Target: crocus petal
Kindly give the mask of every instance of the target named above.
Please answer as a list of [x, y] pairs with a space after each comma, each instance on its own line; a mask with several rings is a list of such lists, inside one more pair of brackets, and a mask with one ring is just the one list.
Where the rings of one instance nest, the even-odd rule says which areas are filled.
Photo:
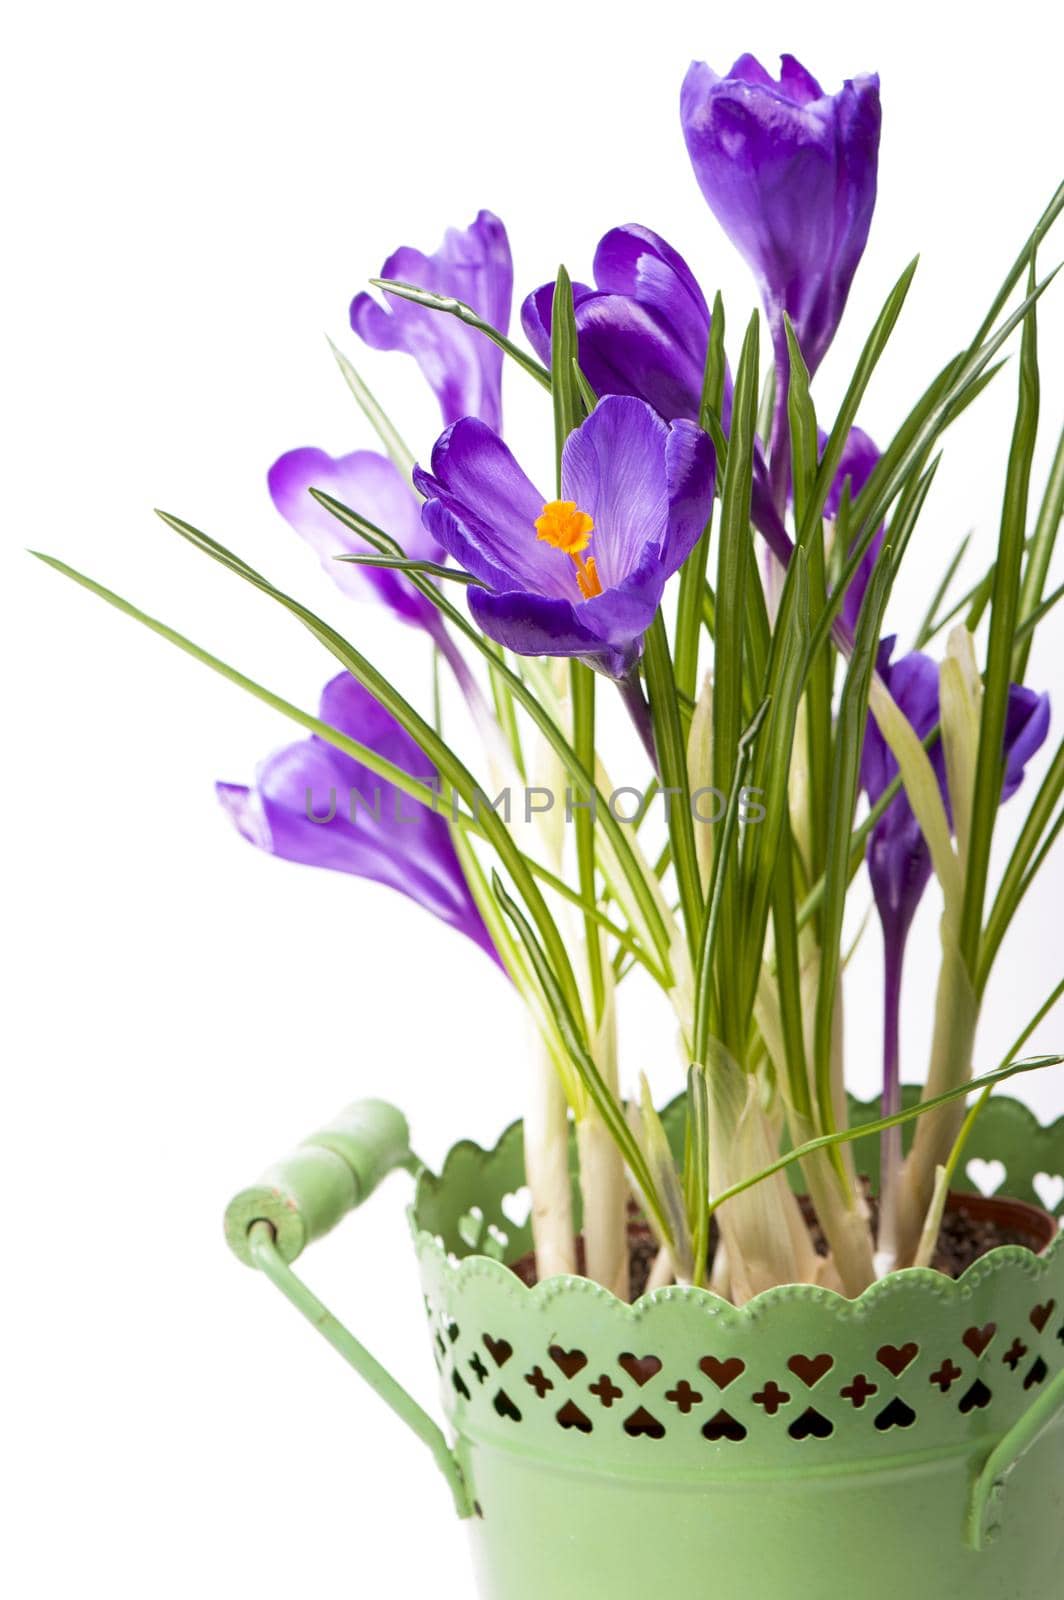
[[[498, 960], [459, 863], [445, 818], [410, 798], [350, 756], [316, 735], [283, 749], [260, 763], [254, 787], [218, 783], [218, 797], [238, 830], [251, 843], [283, 859], [349, 873], [393, 887], [463, 933]], [[321, 702], [321, 719], [429, 785], [437, 780], [435, 769], [409, 735], [373, 697], [346, 672], [326, 685]]]
[[694, 418], [698, 415], [705, 358], [705, 343], [700, 360], [691, 355], [652, 311], [630, 297], [613, 294], [597, 294], [586, 298], [576, 310], [581, 369], [597, 395], [626, 395], [647, 401], [667, 422], [679, 417]]
[[[932, 872], [930, 853], [903, 789], [875, 825], [867, 849], [867, 862], [875, 900], [887, 938], [903, 941]], [[889, 665], [894, 642], [890, 637], [880, 646], [878, 670], [896, 703], [921, 739], [931, 732], [939, 718], [937, 663], [922, 653], [912, 653]], [[862, 755], [861, 780], [871, 804], [875, 803], [898, 773], [897, 763], [873, 719], [869, 716]], [[948, 811], [949, 804], [942, 741], [937, 741], [928, 754]]]
[[[467, 415], [479, 417], [494, 428], [501, 428], [501, 387], [502, 353], [491, 340], [452, 317], [389, 294], [386, 308], [365, 292], [353, 299], [350, 313], [353, 330], [373, 348], [387, 350], [401, 349], [414, 356], [437, 397], [445, 424]], [[461, 300], [501, 333], [508, 331], [512, 294], [512, 263], [505, 228], [494, 214], [482, 210], [467, 230], [449, 229], [440, 248], [431, 256], [405, 246], [396, 252], [383, 265], [380, 276]]]
[[701, 369], [704, 365], [710, 316], [706, 300], [686, 261], [668, 242], [651, 230], [635, 223], [610, 230], [600, 241], [594, 259], [594, 278], [599, 291], [629, 297], [659, 317], [673, 332], [679, 344]]
[[644, 403], [630, 397], [610, 396], [602, 400], [581, 427], [570, 433], [562, 454], [562, 490], [564, 499], [572, 500], [595, 521], [590, 547], [603, 588], [614, 589], [638, 564], [648, 543], [660, 547], [666, 535], [669, 509], [665, 456], [668, 431], [664, 422]]
[[431, 474], [416, 468], [415, 482], [428, 501], [438, 500], [458, 526], [457, 535], [449, 523], [427, 512], [430, 530], [459, 561], [476, 551], [476, 564], [465, 568], [494, 587], [525, 588], [564, 599], [580, 596], [569, 561], [562, 554], [537, 538], [536, 522], [547, 498], [534, 487], [499, 436], [478, 419], [464, 418], [445, 431], [433, 449]]
[[691, 161], [706, 200], [757, 276], [779, 348], [784, 310], [789, 314], [809, 369], [815, 372], [837, 328], [869, 230], [876, 192], [880, 115], [878, 78], [873, 75], [848, 80], [835, 96], [822, 94], [815, 79], [792, 57], [785, 57], [778, 83], [751, 57], [743, 57], [726, 77], [720, 77], [704, 63], [692, 63], [681, 92], [681, 119]]
[[[825, 503], [825, 517], [836, 519], [841, 505], [844, 487], [848, 484], [851, 505], [865, 486], [880, 458], [880, 452], [870, 437], [859, 428], [853, 427], [847, 439], [837, 470]], [[855, 631], [862, 603], [883, 542], [885, 530], [881, 527], [874, 536], [846, 591], [840, 615], [851, 634]], [[827, 442], [827, 434], [821, 433], [820, 446], [822, 451]]]
[[608, 677], [622, 679], [638, 659], [642, 649], [641, 637], [656, 613], [664, 583], [659, 566], [650, 563], [627, 578], [620, 588], [579, 605], [517, 591], [497, 594], [481, 589], [470, 589], [469, 610], [486, 635], [516, 654], [532, 656], [580, 657]]
[[[930, 854], [903, 789], [893, 800], [873, 830], [866, 855], [877, 907], [888, 937], [903, 940], [932, 871]], [[927, 655], [914, 652], [890, 664], [894, 640], [889, 638], [880, 647], [878, 669], [891, 694], [919, 736], [924, 739], [939, 721], [939, 666]], [[1026, 765], [1047, 737], [1050, 715], [1049, 696], [1012, 684], [1009, 691], [1003, 746], [1005, 765], [1001, 801], [1006, 802], [1022, 783]], [[861, 762], [861, 783], [873, 805], [896, 776], [899, 769], [873, 718], [869, 716]], [[939, 739], [928, 752], [948, 815], [952, 819], [943, 747]]]
[[415, 479], [427, 499], [422, 514], [431, 532], [463, 568], [488, 587], [469, 589], [470, 610], [486, 634], [520, 654], [582, 655], [599, 670], [621, 678], [638, 657], [667, 580], [700, 535], [708, 517], [714, 485], [714, 463], [711, 442], [689, 421], [667, 425], [646, 403], [627, 396], [607, 396], [566, 441], [562, 464], [562, 494], [592, 518], [591, 538], [582, 558], [593, 561], [603, 592], [584, 597], [570, 556], [537, 539], [534, 524], [543, 502], [500, 439], [472, 418], [447, 429], [433, 453], [433, 473], [417, 470]]
[[312, 497], [309, 489], [320, 488], [397, 540], [409, 558], [439, 561], [445, 553], [422, 524], [418, 502], [410, 486], [390, 460], [373, 452], [360, 451], [336, 459], [313, 447], [286, 452], [269, 470], [268, 487], [275, 506], [299, 535], [314, 549], [327, 573], [345, 593], [360, 599], [372, 598], [385, 603], [404, 621], [435, 628], [436, 610], [399, 571], [358, 567], [336, 559], [341, 554], [367, 554], [372, 549]]
[[1008, 698], [1004, 739], [1005, 769], [1002, 794], [1003, 803], [1013, 795], [1022, 783], [1027, 763], [1044, 743], [1049, 730], [1051, 709], [1049, 694], [1039, 694], [1023, 686], [1011, 685]]
[[[550, 281], [527, 296], [521, 307], [521, 321], [523, 329], [537, 356], [546, 366], [550, 366], [551, 348], [552, 311], [556, 284]], [[574, 307], [596, 292], [585, 284], [575, 281], [571, 285]]]
[[[704, 296], [687, 263], [669, 243], [646, 227], [632, 224], [610, 230], [599, 243], [595, 258], [596, 289], [574, 284], [574, 306], [582, 371], [597, 395], [629, 395], [647, 401], [667, 422], [679, 417], [698, 420], [711, 318]], [[523, 326], [541, 359], [549, 365], [554, 284], [546, 284], [529, 296], [522, 310]], [[725, 426], [730, 419], [731, 381], [726, 373], [723, 407]]]
[[666, 577], [678, 570], [702, 534], [709, 520], [713, 499], [716, 468], [714, 448], [709, 436], [691, 422], [679, 419], [670, 427], [666, 445], [666, 471], [669, 501], [669, 522], [662, 553]]

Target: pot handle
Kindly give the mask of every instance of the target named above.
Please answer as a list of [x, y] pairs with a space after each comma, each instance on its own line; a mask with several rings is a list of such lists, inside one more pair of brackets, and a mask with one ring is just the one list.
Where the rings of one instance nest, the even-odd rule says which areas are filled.
[[327, 1233], [342, 1217], [363, 1203], [388, 1173], [399, 1168], [415, 1174], [422, 1166], [410, 1149], [407, 1122], [399, 1111], [382, 1100], [364, 1100], [347, 1107], [328, 1126], [304, 1141], [291, 1156], [267, 1170], [256, 1184], [235, 1196], [225, 1212], [225, 1237], [237, 1258], [262, 1271], [429, 1449], [448, 1482], [459, 1517], [471, 1516], [472, 1505], [457, 1461], [440, 1427], [334, 1316], [291, 1269], [291, 1264], [308, 1244]]
[[974, 1550], [984, 1550], [1000, 1532], [1009, 1476], [1019, 1461], [1053, 1422], [1064, 1407], [1064, 1370], [1062, 1370], [994, 1448], [976, 1480], [970, 1501], [968, 1523], [968, 1542]]

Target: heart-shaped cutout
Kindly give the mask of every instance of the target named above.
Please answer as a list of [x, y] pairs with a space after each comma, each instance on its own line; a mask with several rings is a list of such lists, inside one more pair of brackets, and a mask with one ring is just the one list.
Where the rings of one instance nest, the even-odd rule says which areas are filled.
[[959, 1402], [959, 1409], [961, 1413], [966, 1415], [975, 1409], [985, 1408], [990, 1402], [992, 1398], [992, 1392], [981, 1379], [977, 1379]]
[[642, 1387], [661, 1370], [662, 1366], [660, 1359], [653, 1355], [638, 1357], [631, 1353], [624, 1353], [618, 1357], [619, 1364], [638, 1386]]
[[799, 1442], [808, 1438], [826, 1439], [831, 1436], [834, 1430], [832, 1422], [813, 1408], [808, 1408], [804, 1413], [791, 1424], [788, 1430], [790, 1436]]
[[745, 1426], [727, 1412], [722, 1409], [702, 1427], [702, 1434], [708, 1441], [717, 1442], [723, 1439], [732, 1442], [740, 1442], [746, 1438], [747, 1432]]
[[666, 1431], [665, 1427], [644, 1408], [640, 1406], [623, 1424], [624, 1430], [627, 1434], [633, 1437], [643, 1436], [658, 1439], [664, 1438]]
[[587, 1364], [588, 1358], [584, 1352], [577, 1350], [566, 1351], [563, 1347], [555, 1344], [549, 1347], [549, 1354], [552, 1360], [559, 1368], [567, 1378], [574, 1378]]
[[791, 1357], [787, 1367], [808, 1387], [812, 1388], [834, 1367], [834, 1358], [829, 1354], [823, 1353], [813, 1357], [798, 1354]]
[[919, 1353], [919, 1346], [912, 1341], [900, 1347], [886, 1344], [877, 1351], [877, 1359], [895, 1378], [899, 1377], [916, 1358]]
[[1039, 1333], [1043, 1332], [1056, 1307], [1056, 1300], [1051, 1300], [1043, 1305], [1039, 1305], [1033, 1308], [1030, 1313], [1030, 1322]]
[[484, 1215], [480, 1207], [474, 1206], [458, 1220], [457, 1230], [463, 1242], [472, 1250], [476, 1250], [480, 1242], [484, 1230], [485, 1222]]
[[513, 1346], [504, 1339], [494, 1339], [490, 1334], [484, 1333], [483, 1338], [484, 1344], [496, 1365], [501, 1368], [511, 1357], [513, 1353]]
[[504, 1390], [500, 1390], [495, 1396], [493, 1400], [494, 1409], [500, 1417], [505, 1417], [519, 1423], [522, 1419], [521, 1412]]
[[500, 1204], [500, 1211], [509, 1223], [516, 1228], [523, 1228], [529, 1221], [531, 1210], [531, 1194], [527, 1185], [503, 1197]]
[[989, 1323], [980, 1328], [971, 1327], [964, 1332], [963, 1343], [977, 1358], [981, 1357], [995, 1336], [997, 1329], [996, 1323]]
[[556, 1415], [556, 1420], [565, 1429], [575, 1429], [586, 1434], [593, 1432], [593, 1425], [590, 1420], [573, 1401], [569, 1400], [560, 1409]]
[[896, 1396], [875, 1417], [875, 1426], [878, 1431], [885, 1432], [897, 1427], [904, 1428], [912, 1427], [916, 1420], [916, 1413], [900, 1396]]
[[1039, 1172], [1032, 1181], [1032, 1185], [1041, 1203], [1047, 1211], [1055, 1215], [1064, 1200], [1064, 1175]]
[[725, 1389], [745, 1371], [745, 1363], [737, 1356], [722, 1361], [712, 1356], [705, 1356], [699, 1363], [700, 1369], [721, 1390]]
[[1024, 1380], [1023, 1387], [1025, 1391], [1043, 1383], [1048, 1375], [1048, 1368], [1044, 1360], [1040, 1356], [1028, 1372]]
[[1006, 1176], [1006, 1168], [1000, 1160], [995, 1159], [987, 1161], [981, 1158], [971, 1158], [966, 1167], [967, 1176], [979, 1192], [989, 1198], [1001, 1188]]

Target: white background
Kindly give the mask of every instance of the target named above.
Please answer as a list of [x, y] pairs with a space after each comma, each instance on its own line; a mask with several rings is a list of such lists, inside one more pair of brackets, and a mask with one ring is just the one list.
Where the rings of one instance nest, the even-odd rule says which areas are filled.
[[[103, 4], [25, 7], [8, 31], [5, 58], [5, 618], [10, 982], [3, 1125], [4, 1421], [7, 1592], [21, 1600], [105, 1593], [117, 1600], [189, 1596], [469, 1593], [462, 1537], [428, 1456], [276, 1297], [226, 1254], [219, 1223], [227, 1195], [350, 1098], [380, 1092], [409, 1111], [417, 1148], [433, 1162], [462, 1134], [489, 1140], [521, 1109], [522, 1020], [515, 1000], [479, 953], [385, 890], [267, 860], [231, 832], [212, 798], [214, 778], [246, 781], [260, 755], [293, 735], [279, 719], [21, 553], [36, 544], [81, 566], [306, 707], [332, 669], [297, 627], [176, 540], [150, 514], [160, 504], [213, 531], [343, 624], [414, 693], [424, 693], [426, 661], [415, 637], [345, 603], [268, 504], [264, 471], [284, 448], [313, 443], [337, 453], [373, 442], [331, 363], [325, 332], [357, 354], [345, 318], [350, 296], [401, 241], [433, 249], [444, 228], [490, 205], [509, 225], [521, 295], [567, 264], [585, 275], [597, 237], [616, 222], [645, 221], [682, 249], [708, 291], [722, 287], [734, 336], [754, 299], [747, 273], [701, 202], [683, 150], [675, 104], [687, 61], [793, 49], [830, 88], [864, 68], [883, 74], [884, 133], [879, 210], [842, 334], [817, 383], [826, 416], [890, 282], [918, 248], [924, 256], [911, 301], [861, 420], [882, 438], [937, 367], [967, 339], [1060, 174], [1059, 28], [1052, 7], [1016, 4], [990, 30], [967, 8], [759, 5], [755, 17], [709, 4], [359, 7], [324, 4]], [[363, 1214], [306, 1258], [307, 1274], [428, 1407], [436, 1404], [398, 1177]], [[955, 434], [894, 614], [905, 639], [958, 536], [978, 529], [969, 570], [980, 571], [994, 536], [1014, 379], [1010, 373]], [[1005, 950], [990, 995], [978, 1064], [991, 1067], [1060, 971], [1060, 855]], [[437, 422], [411, 362], [357, 351], [359, 363], [423, 455]], [[871, 930], [848, 991], [853, 1082], [870, 1091], [878, 1058], [877, 932]], [[936, 941], [929, 894], [908, 969], [905, 1070], [923, 1069]], [[670, 1092], [679, 1083], [658, 1013], [627, 1008], [627, 1062]], [[507, 375], [508, 416], [532, 460], [544, 458], [550, 421], [520, 373]], [[1030, 682], [1062, 695], [1059, 624], [1032, 657]], [[1040, 477], [1063, 411], [1059, 362], [1045, 381]], [[1043, 350], [1050, 358], [1064, 327], [1059, 290], [1043, 318]], [[1021, 1087], [1047, 1111], [1064, 1106], [1060, 1080]], [[1060, 1013], [1035, 1042], [1060, 1046]]]

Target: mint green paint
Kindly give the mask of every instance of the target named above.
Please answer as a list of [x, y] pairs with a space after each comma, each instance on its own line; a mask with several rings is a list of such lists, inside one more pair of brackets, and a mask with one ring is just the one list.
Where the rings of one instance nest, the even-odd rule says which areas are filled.
[[[316, 1155], [336, 1156], [336, 1140], [310, 1142], [311, 1176], [304, 1151], [231, 1206], [226, 1229], [239, 1256], [253, 1259], [432, 1449], [462, 1514], [478, 1509], [470, 1524], [480, 1600], [641, 1600], [663, 1584], [706, 1600], [891, 1600], [906, 1588], [944, 1600], [1046, 1600], [1058, 1591], [1064, 1563], [1064, 1239], [1040, 1257], [1018, 1247], [999, 1248], [954, 1283], [928, 1270], [895, 1273], [854, 1302], [809, 1285], [776, 1288], [740, 1309], [703, 1290], [668, 1288], [629, 1307], [585, 1279], [559, 1277], [529, 1292], [505, 1264], [531, 1247], [527, 1220], [513, 1220], [513, 1196], [523, 1183], [520, 1128], [515, 1124], [490, 1152], [466, 1142], [453, 1149], [439, 1178], [422, 1169], [410, 1214], [446, 1414], [457, 1443], [452, 1457], [438, 1428], [289, 1271], [272, 1211], [253, 1217], [261, 1193], [302, 1243], [363, 1199], [389, 1166], [412, 1165], [402, 1119], [376, 1103], [371, 1114], [354, 1107], [340, 1121], [363, 1131], [334, 1168]], [[1003, 1098], [989, 1103], [969, 1154], [1002, 1160], [1008, 1173], [1001, 1192], [1032, 1199], [1036, 1174], [1064, 1172], [1064, 1122], [1043, 1130], [1022, 1106]], [[676, 1138], [680, 1107], [665, 1114]]]
[[291, 1264], [308, 1244], [331, 1230], [345, 1214], [367, 1199], [385, 1175], [399, 1166], [414, 1170], [418, 1164], [410, 1151], [408, 1126], [401, 1112], [381, 1100], [364, 1100], [345, 1108], [328, 1126], [305, 1140], [291, 1156], [267, 1170], [255, 1185], [234, 1197], [225, 1214], [226, 1239], [240, 1260], [251, 1266], [249, 1235], [253, 1222], [268, 1221], [273, 1228], [276, 1246], [284, 1261]]
[[271, 1225], [264, 1221], [256, 1221], [250, 1230], [249, 1249], [251, 1263], [263, 1271], [278, 1288], [429, 1449], [449, 1484], [459, 1517], [471, 1516], [472, 1509], [460, 1469], [441, 1429], [370, 1353], [339, 1321], [292, 1271], [277, 1249]]

